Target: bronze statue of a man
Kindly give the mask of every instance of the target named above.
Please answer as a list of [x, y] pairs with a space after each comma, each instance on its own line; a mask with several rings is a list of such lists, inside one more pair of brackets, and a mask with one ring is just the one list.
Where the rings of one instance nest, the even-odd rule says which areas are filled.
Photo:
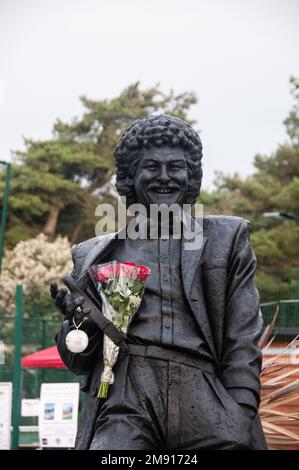
[[[76, 442], [76, 449], [117, 450], [156, 450], [249, 449], [263, 449], [267, 448], [257, 409], [260, 398], [260, 380], [261, 352], [257, 346], [262, 326], [258, 294], [253, 279], [256, 266], [256, 259], [250, 247], [248, 221], [237, 217], [217, 216], [205, 216], [202, 221], [203, 239], [201, 246], [186, 250], [184, 236], [179, 239], [174, 237], [171, 230], [169, 237], [162, 236], [159, 230], [156, 238], [121, 238], [119, 232], [93, 238], [72, 247], [74, 269], [65, 282], [71, 292], [51, 285], [51, 292], [56, 304], [65, 315], [65, 320], [56, 337], [59, 352], [67, 367], [76, 374], [87, 376], [82, 389], [87, 393]], [[152, 204], [194, 204], [200, 192], [202, 176], [202, 146], [198, 134], [184, 121], [167, 115], [153, 115], [134, 122], [123, 134], [115, 150], [117, 186], [119, 194], [126, 197], [128, 205], [136, 202], [142, 204], [148, 212]], [[101, 306], [87, 270], [94, 262], [102, 263], [113, 260], [135, 262], [149, 267], [152, 272], [145, 285], [145, 292], [141, 305], [132, 322], [124, 341], [110, 325], [99, 319]], [[114, 369], [114, 383], [110, 386], [108, 399], [99, 401], [97, 394], [103, 364], [102, 357], [103, 331], [121, 345], [121, 351]], [[70, 353], [65, 344], [66, 335], [74, 328], [72, 321], [79, 305], [84, 320], [81, 328], [89, 335], [89, 345], [83, 353]], [[198, 222], [192, 218], [193, 225]]]

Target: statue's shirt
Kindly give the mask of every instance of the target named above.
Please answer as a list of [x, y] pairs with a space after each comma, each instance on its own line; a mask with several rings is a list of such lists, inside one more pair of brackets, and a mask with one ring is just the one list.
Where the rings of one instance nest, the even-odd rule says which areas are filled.
[[145, 292], [140, 307], [131, 323], [127, 336], [133, 342], [140, 344], [151, 344], [180, 350], [205, 357], [212, 361], [212, 356], [204, 340], [185, 295], [183, 287], [181, 272], [181, 240], [175, 239], [149, 239], [143, 240], [139, 239], [133, 240], [128, 238], [120, 241], [109, 255], [109, 260], [129, 261], [144, 265], [151, 269], [151, 273], [145, 284]]

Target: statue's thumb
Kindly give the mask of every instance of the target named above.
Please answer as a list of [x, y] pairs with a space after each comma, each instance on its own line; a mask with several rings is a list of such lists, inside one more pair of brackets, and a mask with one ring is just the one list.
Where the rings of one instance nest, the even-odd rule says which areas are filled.
[[78, 292], [78, 290], [79, 290], [75, 279], [70, 275], [64, 275], [62, 279], [63, 283], [67, 286], [71, 293], [72, 292]]

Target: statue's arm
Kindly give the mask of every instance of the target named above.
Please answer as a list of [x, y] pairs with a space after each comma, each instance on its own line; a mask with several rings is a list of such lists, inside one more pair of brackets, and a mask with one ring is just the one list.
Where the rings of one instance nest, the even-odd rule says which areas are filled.
[[[55, 301], [56, 305], [64, 316], [64, 320], [61, 327], [55, 337], [59, 353], [66, 366], [73, 372], [78, 375], [85, 375], [89, 373], [93, 370], [95, 362], [100, 360], [100, 355], [102, 351], [103, 339], [103, 334], [91, 318], [83, 322], [80, 328], [86, 332], [89, 338], [89, 343], [87, 349], [81, 353], [72, 353], [67, 349], [65, 340], [68, 333], [74, 328], [72, 320], [73, 316], [71, 313], [71, 309], [66, 307], [71, 304], [71, 296], [65, 289], [61, 289], [56, 292]], [[78, 245], [74, 245], [72, 248], [72, 257], [74, 266], [71, 275], [74, 279], [78, 279], [82, 262], [84, 258], [84, 252], [82, 255], [82, 243], [78, 254]], [[52, 292], [52, 296], [54, 299], [53, 290]]]
[[253, 277], [256, 269], [256, 258], [250, 246], [248, 222], [244, 220], [240, 224], [236, 232], [229, 266], [226, 302], [224, 348], [221, 362], [223, 367], [222, 380], [227, 390], [239, 404], [247, 406], [256, 411], [260, 400], [260, 373], [262, 354], [258, 346], [263, 321], [259, 307], [259, 295], [254, 283]]

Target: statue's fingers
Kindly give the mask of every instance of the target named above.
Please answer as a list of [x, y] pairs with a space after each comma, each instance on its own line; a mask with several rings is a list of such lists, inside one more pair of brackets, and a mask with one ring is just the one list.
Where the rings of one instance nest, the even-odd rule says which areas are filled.
[[68, 304], [67, 309], [67, 318], [72, 319], [72, 317], [74, 317], [80, 321], [82, 320], [83, 316], [83, 310], [82, 306], [85, 300], [85, 298], [81, 296], [74, 299], [70, 295], [71, 300]]
[[81, 290], [77, 285], [76, 280], [70, 275], [65, 275], [62, 279], [63, 282], [68, 288], [71, 293], [79, 295], [82, 291]]
[[73, 304], [73, 300], [70, 294], [68, 294], [64, 297], [63, 302], [63, 306], [65, 309], [70, 308]]
[[60, 289], [57, 294], [55, 298], [55, 304], [58, 308], [62, 308], [63, 306], [63, 301], [67, 293], [67, 290], [65, 289]]
[[85, 322], [86, 321], [90, 320], [89, 314], [91, 313], [91, 308], [89, 307], [85, 307], [83, 308], [82, 308], [81, 312], [76, 312], [75, 315], [76, 321], [77, 323], [83, 321]]
[[85, 298], [82, 296], [80, 296], [78, 297], [73, 300], [74, 307], [83, 306], [81, 305], [85, 302]]
[[72, 294], [71, 297], [70, 295], [71, 300], [68, 304], [68, 310], [72, 312], [74, 314], [76, 310], [81, 311], [82, 306], [85, 300], [85, 298], [81, 296], [74, 298]]
[[91, 312], [91, 308], [87, 307], [83, 309], [84, 311], [84, 315], [88, 316]]
[[[83, 319], [86, 315], [85, 309], [80, 307], [77, 307], [76, 311], [75, 309], [74, 317], [76, 321], [76, 323], [78, 323], [82, 321], [83, 321]], [[79, 310], [80, 309], [82, 310]]]
[[72, 313], [71, 306], [73, 305], [73, 301], [70, 294], [68, 292], [67, 295], [63, 298], [62, 307], [61, 309], [67, 319], [71, 320], [73, 315]]
[[51, 296], [55, 301], [56, 296], [58, 292], [57, 282], [56, 284], [56, 282], [52, 282], [50, 285], [50, 292]]
[[87, 321], [89, 319], [88, 316], [91, 312], [91, 309], [88, 307], [84, 308], [81, 308], [83, 309], [79, 312], [76, 311], [74, 317], [75, 317], [76, 323], [78, 323], [82, 321]]
[[57, 294], [56, 297], [56, 298], [58, 301], [63, 300], [67, 293], [67, 290], [63, 288], [64, 289], [59, 289]]

